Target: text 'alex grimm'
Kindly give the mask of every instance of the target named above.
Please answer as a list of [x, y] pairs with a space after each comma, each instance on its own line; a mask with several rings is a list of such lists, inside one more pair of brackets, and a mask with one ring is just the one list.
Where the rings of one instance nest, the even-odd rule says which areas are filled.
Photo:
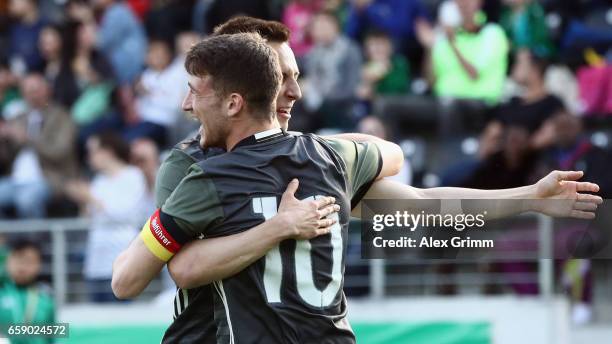
[[[393, 214], [377, 214], [372, 217], [372, 230], [380, 234], [385, 234], [380, 232], [387, 230], [401, 230], [413, 232], [418, 228], [425, 229], [431, 228], [450, 229], [460, 232], [466, 229], [482, 229], [485, 224], [486, 211], [479, 214], [427, 214], [423, 212], [415, 214], [404, 211], [397, 211]], [[405, 236], [385, 239], [383, 235], [373, 237], [372, 246], [378, 248], [447, 248], [451, 247], [456, 248], [490, 248], [494, 247], [494, 241], [489, 239], [473, 239], [469, 237], [453, 236], [452, 238], [444, 239], [436, 238], [426, 235], [419, 238], [413, 238]]]

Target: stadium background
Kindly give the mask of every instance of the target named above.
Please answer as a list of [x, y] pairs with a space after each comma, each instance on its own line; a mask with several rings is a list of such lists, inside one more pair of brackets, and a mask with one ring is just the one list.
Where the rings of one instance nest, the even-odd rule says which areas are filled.
[[[364, 132], [398, 142], [406, 154], [407, 166], [396, 179], [419, 187], [452, 186], [499, 188], [528, 184], [556, 168], [585, 170], [587, 179], [601, 184], [604, 199], [612, 192], [610, 141], [612, 130], [612, 8], [608, 0], [483, 0], [447, 0], [174, 0], [90, 0], [0, 0], [0, 230], [3, 263], [12, 242], [24, 236], [37, 242], [43, 252], [39, 288], [47, 288], [56, 301], [56, 320], [71, 323], [70, 343], [157, 342], [171, 318], [172, 286], [167, 277], [160, 276], [136, 302], [104, 302], [108, 292], [99, 282], [99, 272], [113, 258], [93, 248], [91, 231], [100, 217], [88, 210], [88, 194], [106, 185], [109, 199], [118, 203], [129, 194], [152, 204], [151, 187], [159, 161], [173, 144], [198, 128], [179, 111], [186, 83], [181, 61], [189, 45], [232, 16], [240, 14], [282, 21], [292, 30], [291, 44], [301, 69], [300, 81], [304, 98], [295, 105], [290, 129], [323, 133]], [[612, 337], [612, 269], [608, 260], [536, 261], [501, 267], [493, 262], [360, 260], [358, 231], [356, 224], [347, 267], [346, 291], [350, 299], [350, 316], [360, 343], [605, 343]], [[87, 144], [88, 138], [110, 130], [129, 142], [129, 163], [121, 166], [135, 173], [137, 183], [111, 184], [90, 156], [96, 153], [102, 164], [119, 159], [100, 154]], [[533, 217], [533, 226], [542, 237], [541, 250], [553, 242], [548, 221]], [[120, 245], [123, 239], [117, 231], [106, 234]], [[462, 24], [462, 13], [475, 17], [471, 24]], [[461, 54], [468, 66], [458, 62]]]

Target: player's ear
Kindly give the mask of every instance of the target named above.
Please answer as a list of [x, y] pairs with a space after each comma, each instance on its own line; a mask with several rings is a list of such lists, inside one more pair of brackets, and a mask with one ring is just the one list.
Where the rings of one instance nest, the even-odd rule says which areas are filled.
[[229, 118], [234, 117], [244, 108], [245, 104], [244, 98], [240, 94], [236, 93], [232, 93], [229, 97], [227, 103], [227, 113]]

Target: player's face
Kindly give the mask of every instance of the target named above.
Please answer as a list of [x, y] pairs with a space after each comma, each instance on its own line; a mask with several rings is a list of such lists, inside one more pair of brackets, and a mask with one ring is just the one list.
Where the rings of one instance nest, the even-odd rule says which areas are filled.
[[202, 147], [223, 147], [225, 139], [227, 135], [229, 124], [226, 114], [223, 113], [222, 100], [216, 93], [212, 87], [212, 79], [210, 76], [200, 77], [190, 75], [188, 83], [189, 89], [187, 94], [183, 101], [182, 107], [184, 111], [191, 113], [201, 124], [200, 132], [201, 136], [200, 143]]
[[38, 251], [32, 248], [26, 248], [16, 252], [12, 252], [7, 259], [7, 271], [12, 280], [18, 285], [27, 285], [34, 281], [40, 272], [41, 266], [40, 256]]
[[270, 43], [270, 46], [278, 53], [283, 79], [281, 89], [276, 102], [277, 106], [276, 110], [278, 122], [282, 128], [286, 130], [288, 127], [288, 123], [291, 117], [291, 111], [294, 103], [302, 97], [301, 90], [297, 81], [299, 75], [299, 71], [295, 57], [293, 52], [287, 43]]

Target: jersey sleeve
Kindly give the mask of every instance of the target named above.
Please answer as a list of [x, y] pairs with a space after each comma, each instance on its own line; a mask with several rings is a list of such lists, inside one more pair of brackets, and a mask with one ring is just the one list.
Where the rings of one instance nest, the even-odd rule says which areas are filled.
[[346, 165], [348, 177], [351, 189], [351, 207], [354, 208], [361, 200], [372, 184], [379, 175], [382, 168], [382, 157], [376, 144], [368, 142], [361, 142], [361, 143], [340, 139], [332, 139], [326, 138], [326, 140], [342, 159]]
[[222, 220], [223, 216], [223, 210], [213, 182], [207, 177], [199, 166], [194, 164], [189, 169], [189, 173], [181, 181], [167, 199], [161, 208], [152, 215], [141, 231], [141, 237], [148, 249], [161, 260], [168, 261], [173, 255], [177, 253], [184, 244], [197, 238], [201, 235], [206, 235], [207, 230], [212, 224]]
[[193, 160], [189, 155], [182, 151], [177, 149], [173, 149], [161, 165], [156, 178], [155, 187], [155, 200], [157, 208], [161, 208], [165, 202], [183, 179], [186, 177], [190, 166], [193, 164]]

